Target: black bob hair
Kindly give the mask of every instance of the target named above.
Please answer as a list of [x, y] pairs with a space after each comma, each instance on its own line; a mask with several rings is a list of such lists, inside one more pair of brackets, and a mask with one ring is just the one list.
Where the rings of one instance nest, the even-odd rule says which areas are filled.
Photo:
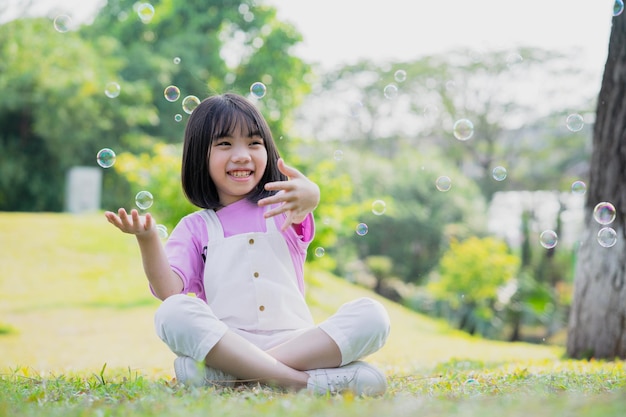
[[184, 139], [181, 172], [181, 180], [184, 193], [188, 200], [197, 207], [208, 209], [218, 209], [224, 206], [219, 201], [217, 189], [209, 174], [209, 155], [213, 141], [222, 137], [235, 135], [240, 128], [245, 136], [258, 135], [263, 138], [264, 145], [267, 151], [267, 163], [265, 171], [259, 183], [245, 198], [254, 203], [265, 197], [275, 194], [275, 191], [264, 190], [264, 185], [269, 182], [287, 180], [286, 176], [279, 171], [277, 163], [279, 154], [268, 125], [261, 113], [247, 98], [233, 93], [226, 93], [205, 98], [193, 111], [189, 119], [185, 130]]

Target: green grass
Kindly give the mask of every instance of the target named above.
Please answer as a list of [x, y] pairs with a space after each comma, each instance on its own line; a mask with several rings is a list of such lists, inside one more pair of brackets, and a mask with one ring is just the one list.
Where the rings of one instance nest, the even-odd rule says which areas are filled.
[[[120, 233], [109, 225], [101, 214], [84, 215], [0, 213], [0, 263], [2, 270], [0, 277], [0, 327], [11, 332], [0, 332], [0, 416], [254, 416], [427, 416], [622, 416], [626, 407], [626, 373], [623, 362], [579, 361], [564, 360], [562, 347], [489, 341], [462, 334], [441, 321], [434, 320], [383, 299], [392, 319], [392, 332], [386, 347], [367, 359], [385, 370], [389, 377], [389, 391], [381, 398], [315, 397], [254, 386], [236, 390], [186, 389], [176, 384], [172, 374], [173, 354], [155, 337], [151, 317], [158, 304], [147, 288], [134, 238]], [[308, 300], [318, 321], [333, 313], [341, 303], [360, 296], [377, 296], [321, 271], [307, 272]]]

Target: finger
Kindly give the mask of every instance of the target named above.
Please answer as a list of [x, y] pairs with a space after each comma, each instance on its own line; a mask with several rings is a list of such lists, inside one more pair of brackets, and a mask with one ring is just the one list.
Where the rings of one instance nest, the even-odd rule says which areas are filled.
[[281, 227], [281, 231], [285, 231], [293, 224], [292, 215], [290, 211], [287, 215], [286, 219], [284, 222]]
[[278, 167], [279, 171], [285, 175], [290, 179], [297, 177], [301, 177], [302, 173], [298, 170], [297, 169], [286, 164], [282, 158], [279, 158], [278, 163]]
[[145, 230], [149, 230], [151, 229], [154, 222], [154, 220], [151, 214], [149, 213], [147, 213], [145, 217], [145, 221], [144, 228]]
[[274, 181], [276, 182], [272, 182], [266, 183], [264, 188], [267, 190], [290, 190], [294, 188], [293, 182], [291, 181]]
[[287, 204], [283, 204], [279, 206], [264, 213], [264, 218], [269, 218], [275, 216], [279, 214], [284, 213], [290, 210], [290, 207], [287, 206]]

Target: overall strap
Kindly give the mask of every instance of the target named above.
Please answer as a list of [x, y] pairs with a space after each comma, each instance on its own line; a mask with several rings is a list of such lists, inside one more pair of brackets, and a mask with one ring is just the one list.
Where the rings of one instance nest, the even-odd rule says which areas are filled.
[[214, 210], [210, 209], [206, 209], [199, 212], [201, 216], [205, 221], [207, 228], [208, 239], [212, 239], [223, 238], [224, 234], [222, 226]]

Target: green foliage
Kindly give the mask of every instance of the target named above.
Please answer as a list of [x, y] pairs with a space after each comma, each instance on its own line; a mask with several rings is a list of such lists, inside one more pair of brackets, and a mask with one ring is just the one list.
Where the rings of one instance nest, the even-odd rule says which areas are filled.
[[[134, 190], [133, 196], [138, 192], [142, 190], [150, 191], [154, 198], [154, 204], [150, 209], [159, 223], [164, 225], [170, 230], [186, 215], [198, 209], [189, 202], [184, 195], [180, 181], [181, 159], [181, 148], [175, 145], [157, 144], [151, 153], [143, 153], [138, 155], [127, 153], [119, 155], [115, 165], [115, 170], [124, 176]], [[129, 201], [128, 205], [134, 205], [134, 201]]]
[[73, 32], [57, 33], [47, 19], [20, 19], [0, 26], [0, 87], [5, 92], [0, 99], [0, 151], [4, 157], [0, 168], [0, 210], [41, 211], [57, 211], [63, 209], [65, 171], [73, 165], [95, 165], [95, 154], [105, 146], [123, 149], [129, 145], [125, 140], [136, 129], [147, 122], [152, 112], [149, 106], [135, 100], [143, 97], [138, 84], [129, 83], [117, 99], [110, 99], [103, 95], [104, 86], [113, 76], [120, 64], [115, 59], [102, 63], [99, 54], [116, 47], [114, 43], [89, 44]]
[[453, 240], [449, 249], [440, 260], [438, 274], [436, 278], [429, 283], [429, 288], [436, 298], [446, 301], [455, 309], [461, 312], [459, 328], [468, 330], [471, 334], [476, 331], [477, 321], [488, 322], [494, 317], [495, 307], [501, 288], [516, 278], [519, 267], [519, 258], [510, 253], [505, 243], [492, 237], [479, 238], [471, 237], [461, 242]]
[[[348, 183], [352, 191], [350, 209], [344, 213], [344, 222], [335, 226], [335, 231], [339, 236], [336, 247], [353, 247], [359, 260], [373, 255], [388, 256], [393, 262], [393, 274], [408, 282], [421, 282], [427, 274], [437, 263], [442, 249], [452, 235], [463, 237], [470, 233], [481, 233], [484, 227], [479, 214], [484, 212], [484, 201], [474, 183], [459, 173], [457, 169], [445, 163], [434, 154], [422, 153], [400, 139], [390, 141], [399, 151], [392, 157], [382, 157], [366, 149], [355, 150], [355, 143], [337, 145], [343, 152], [343, 158], [339, 161], [328, 162], [328, 158], [319, 164], [334, 167], [335, 176]], [[438, 191], [435, 185], [437, 178], [442, 175], [449, 175], [453, 180], [453, 187], [447, 192]], [[342, 256], [343, 264], [337, 265], [340, 276], [347, 274], [346, 266], [351, 256]], [[361, 222], [368, 226], [367, 234], [362, 236], [355, 233], [355, 228]], [[377, 200], [384, 201], [384, 211], [372, 210], [372, 204]], [[331, 149], [332, 144], [318, 146], [318, 152]], [[326, 197], [322, 187], [322, 207]], [[323, 152], [313, 158], [324, 158]]]

